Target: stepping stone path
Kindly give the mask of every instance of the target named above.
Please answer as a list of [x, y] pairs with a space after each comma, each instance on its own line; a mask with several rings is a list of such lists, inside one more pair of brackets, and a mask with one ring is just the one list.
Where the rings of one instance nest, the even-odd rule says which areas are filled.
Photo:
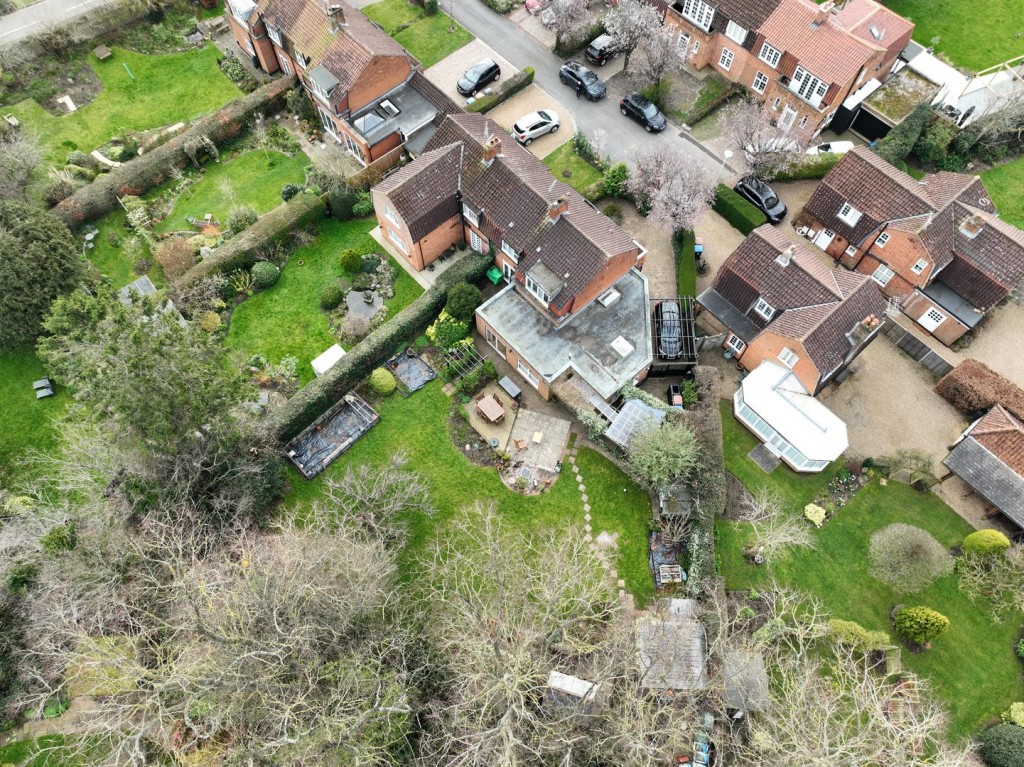
[[629, 608], [632, 604], [632, 596], [626, 593], [624, 580], [619, 578], [617, 571], [612, 565], [610, 557], [617, 549], [617, 543], [618, 533], [610, 533], [606, 531], [598, 531], [595, 537], [592, 525], [591, 507], [584, 480], [579, 468], [576, 463], [577, 446], [583, 437], [577, 434], [577, 443], [563, 454], [563, 462], [571, 466], [574, 478], [581, 496], [584, 522], [585, 541], [589, 544], [589, 548], [596, 556], [611, 579], [617, 583], [618, 595], [621, 601]]

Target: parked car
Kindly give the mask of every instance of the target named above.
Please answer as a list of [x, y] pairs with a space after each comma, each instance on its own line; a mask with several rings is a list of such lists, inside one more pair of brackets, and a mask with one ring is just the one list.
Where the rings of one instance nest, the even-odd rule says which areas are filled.
[[855, 146], [854, 142], [848, 141], [835, 141], [820, 144], [810, 147], [806, 150], [806, 154], [811, 155], [830, 153], [842, 155], [852, 150]]
[[525, 7], [528, 13], [535, 16], [540, 14], [543, 9], [545, 4], [540, 0], [526, 0]]
[[798, 142], [788, 137], [783, 136], [781, 137], [768, 137], [762, 138], [753, 143], [746, 145], [744, 152], [748, 163], [753, 163], [755, 156], [762, 156], [768, 154], [797, 153], [799, 156], [800, 150]]
[[665, 117], [652, 102], [637, 93], [631, 93], [620, 101], [620, 111], [622, 115], [632, 118], [641, 124], [647, 132], [659, 132], [665, 129], [667, 122]]
[[559, 73], [559, 78], [562, 83], [569, 86], [575, 90], [581, 87], [588, 100], [595, 101], [605, 97], [607, 93], [607, 87], [593, 72], [578, 62], [568, 61], [561, 66]]
[[553, 110], [540, 110], [528, 114], [516, 121], [512, 128], [512, 132], [517, 141], [527, 146], [531, 144], [534, 139], [546, 134], [557, 132], [560, 126], [559, 116]]
[[474, 96], [480, 90], [492, 82], [497, 81], [500, 77], [500, 68], [493, 60], [483, 60], [467, 70], [457, 83], [457, 91], [464, 96]]
[[611, 35], [606, 34], [602, 34], [590, 43], [585, 52], [585, 56], [587, 60], [599, 66], [603, 66], [620, 53], [615, 40]]
[[763, 212], [771, 223], [776, 224], [782, 221], [787, 212], [787, 208], [772, 188], [766, 183], [753, 176], [746, 176], [740, 180], [734, 188], [736, 192], [746, 199]]
[[668, 386], [667, 395], [668, 404], [672, 407], [678, 409], [682, 409], [684, 408], [681, 390], [679, 385], [675, 384], [672, 384]]
[[656, 305], [654, 313], [656, 334], [658, 342], [657, 354], [661, 359], [676, 359], [680, 357], [682, 349], [680, 309], [677, 303], [673, 301], [663, 301]]

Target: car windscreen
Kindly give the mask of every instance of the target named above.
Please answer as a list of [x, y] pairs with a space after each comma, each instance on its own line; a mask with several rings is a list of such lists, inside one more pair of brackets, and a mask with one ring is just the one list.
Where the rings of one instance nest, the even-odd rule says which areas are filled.
[[649, 103], [642, 108], [643, 115], [648, 118], [652, 119], [658, 115], [658, 110], [653, 103]]
[[489, 68], [490, 64], [479, 64], [474, 66], [467, 71], [466, 76], [469, 80], [478, 80]]
[[597, 81], [598, 79], [596, 75], [588, 70], [579, 73], [580, 78], [585, 84], [589, 85]]
[[551, 119], [550, 115], [544, 111], [540, 111], [536, 114], [538, 114], [541, 121], [550, 121]]
[[764, 200], [765, 206], [769, 208], [773, 208], [777, 205], [779, 201], [777, 197], [773, 195], [768, 195]]

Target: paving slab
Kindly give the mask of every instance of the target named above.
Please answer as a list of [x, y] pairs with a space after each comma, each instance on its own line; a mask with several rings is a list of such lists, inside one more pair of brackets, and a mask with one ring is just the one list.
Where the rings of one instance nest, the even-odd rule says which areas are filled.
[[516, 122], [525, 115], [542, 109], [555, 112], [560, 119], [561, 125], [556, 132], [547, 134], [536, 139], [526, 148], [537, 157], [543, 158], [571, 139], [576, 131], [576, 122], [568, 107], [535, 83], [531, 85], [486, 114], [509, 132]]
[[748, 457], [756, 463], [763, 470], [769, 474], [777, 468], [781, 463], [780, 459], [770, 452], [768, 448], [763, 444], [759, 444], [748, 453]]
[[[521, 408], [516, 417], [508, 443], [508, 450], [512, 453], [514, 458], [547, 471], [555, 471], [568, 437], [571, 421], [527, 409]], [[516, 444], [517, 439], [524, 447], [517, 449]]]

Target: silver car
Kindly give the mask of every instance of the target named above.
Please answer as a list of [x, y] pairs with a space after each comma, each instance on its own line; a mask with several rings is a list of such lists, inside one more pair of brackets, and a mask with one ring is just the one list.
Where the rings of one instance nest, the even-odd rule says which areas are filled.
[[516, 121], [512, 128], [512, 133], [516, 140], [526, 146], [530, 145], [534, 139], [549, 133], [556, 133], [560, 126], [559, 116], [552, 110], [540, 110], [528, 114]]

